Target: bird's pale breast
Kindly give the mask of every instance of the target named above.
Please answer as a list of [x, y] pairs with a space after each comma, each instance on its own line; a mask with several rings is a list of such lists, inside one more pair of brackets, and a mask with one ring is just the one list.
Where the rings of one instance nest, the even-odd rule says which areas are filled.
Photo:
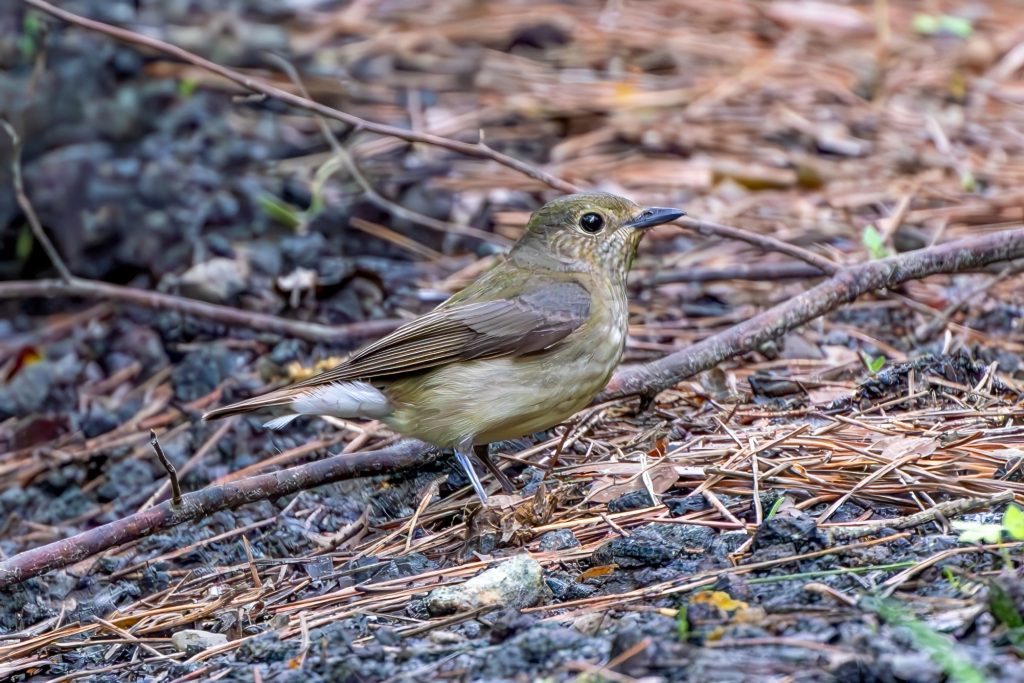
[[441, 366], [420, 376], [394, 382], [384, 389], [395, 410], [383, 420], [398, 432], [444, 447], [451, 447], [471, 435], [478, 444], [514, 438], [553, 427], [586, 406], [606, 384], [622, 356], [627, 329], [625, 292], [609, 292], [592, 310], [587, 322], [559, 343], [546, 350], [523, 356], [468, 361]]

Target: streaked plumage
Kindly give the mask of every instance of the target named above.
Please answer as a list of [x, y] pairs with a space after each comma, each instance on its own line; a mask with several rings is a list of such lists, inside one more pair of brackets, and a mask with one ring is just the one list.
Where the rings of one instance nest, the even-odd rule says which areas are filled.
[[627, 325], [626, 277], [644, 228], [673, 220], [683, 213], [673, 209], [642, 209], [628, 200], [605, 193], [566, 196], [548, 203], [532, 215], [526, 231], [505, 260], [437, 308], [356, 352], [339, 366], [291, 386], [209, 412], [203, 419], [214, 419], [265, 408], [288, 412], [266, 424], [280, 429], [299, 414], [378, 418], [396, 431], [456, 451], [482, 499], [487, 498], [467, 458], [474, 445], [513, 438], [552, 427], [584, 407], [607, 382], [623, 354]]

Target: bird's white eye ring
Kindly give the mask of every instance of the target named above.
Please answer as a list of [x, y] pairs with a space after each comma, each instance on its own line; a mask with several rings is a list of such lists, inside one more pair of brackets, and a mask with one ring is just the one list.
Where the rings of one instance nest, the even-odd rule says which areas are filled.
[[600, 232], [604, 225], [604, 219], [600, 214], [593, 212], [589, 212], [582, 215], [579, 221], [579, 225], [583, 231], [592, 234]]

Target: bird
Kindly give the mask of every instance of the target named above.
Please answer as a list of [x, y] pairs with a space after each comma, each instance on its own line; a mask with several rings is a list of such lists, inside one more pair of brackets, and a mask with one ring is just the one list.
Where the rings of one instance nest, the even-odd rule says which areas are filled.
[[686, 213], [676, 208], [644, 208], [626, 198], [605, 192], [570, 194], [550, 201], [532, 213], [520, 238], [500, 262], [431, 311], [400, 326], [390, 334], [359, 349], [335, 367], [297, 383], [206, 412], [204, 421], [267, 409], [278, 415], [264, 424], [267, 428], [282, 429], [300, 415], [377, 419], [401, 435], [421, 440], [442, 449], [452, 449], [478, 497], [486, 506], [489, 497], [470, 457], [478, 458], [507, 494], [516, 489], [490, 457], [487, 445], [553, 428], [589, 404], [607, 383], [623, 355], [628, 334], [627, 276], [645, 231], [680, 218]]

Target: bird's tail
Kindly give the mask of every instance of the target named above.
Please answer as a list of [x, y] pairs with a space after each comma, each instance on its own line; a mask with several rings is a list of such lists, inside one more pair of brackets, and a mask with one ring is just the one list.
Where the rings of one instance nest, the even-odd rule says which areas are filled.
[[307, 386], [286, 387], [210, 411], [203, 415], [203, 421], [213, 420], [269, 408], [285, 409], [287, 414], [268, 421], [264, 426], [273, 429], [280, 429], [300, 415], [325, 415], [343, 418], [382, 418], [391, 412], [391, 406], [386, 396], [377, 388], [366, 382], [350, 381]]
[[205, 421], [217, 420], [237, 415], [275, 407], [288, 406], [293, 402], [298, 391], [287, 387], [247, 399], [206, 412], [201, 418]]

